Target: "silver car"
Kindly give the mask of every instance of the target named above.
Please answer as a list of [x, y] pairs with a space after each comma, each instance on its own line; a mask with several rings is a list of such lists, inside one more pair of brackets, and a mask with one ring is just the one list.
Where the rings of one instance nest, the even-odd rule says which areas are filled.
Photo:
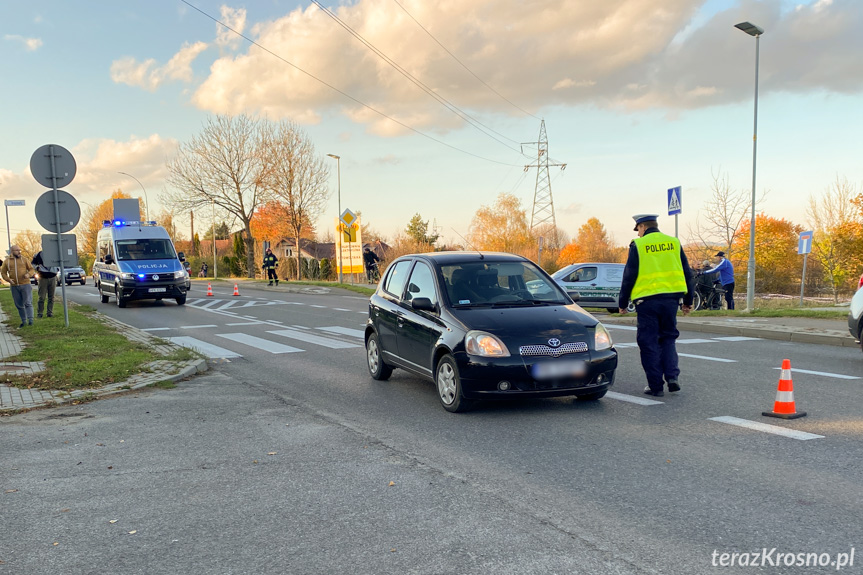
[[577, 302], [584, 307], [593, 307], [606, 308], [611, 314], [618, 311], [618, 299], [620, 292], [625, 264], [615, 263], [577, 263], [566, 266], [554, 273], [552, 277], [572, 296], [578, 294]]

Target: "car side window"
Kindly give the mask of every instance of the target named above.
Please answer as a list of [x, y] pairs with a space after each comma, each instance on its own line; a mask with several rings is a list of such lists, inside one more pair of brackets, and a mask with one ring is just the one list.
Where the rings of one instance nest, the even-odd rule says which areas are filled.
[[395, 264], [388, 273], [384, 286], [384, 290], [391, 295], [401, 298], [411, 264], [411, 260], [404, 260]]
[[431, 300], [432, 304], [437, 304], [438, 300], [436, 293], [434, 276], [429, 266], [422, 262], [418, 262], [413, 271], [408, 282], [408, 289], [405, 296], [405, 301], [410, 301], [415, 298], [425, 297]]
[[570, 275], [567, 281], [572, 282], [583, 282], [595, 280], [597, 276], [597, 267], [584, 267], [578, 269]]

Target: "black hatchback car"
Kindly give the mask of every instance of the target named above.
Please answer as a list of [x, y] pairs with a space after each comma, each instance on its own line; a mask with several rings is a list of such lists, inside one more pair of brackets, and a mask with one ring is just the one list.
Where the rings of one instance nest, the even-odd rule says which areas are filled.
[[585, 400], [599, 400], [613, 383], [618, 356], [608, 331], [593, 316], [582, 310], [552, 278], [528, 259], [511, 254], [470, 252], [438, 252], [404, 256], [391, 263], [370, 302], [365, 335], [368, 368], [373, 379], [387, 380], [395, 367], [435, 382], [441, 405], [449, 412], [468, 410], [475, 400], [572, 395]]

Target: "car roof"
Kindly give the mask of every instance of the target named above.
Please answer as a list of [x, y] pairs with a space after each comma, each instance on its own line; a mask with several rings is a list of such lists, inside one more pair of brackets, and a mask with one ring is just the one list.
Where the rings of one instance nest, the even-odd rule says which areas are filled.
[[411, 254], [404, 255], [399, 259], [406, 258], [414, 258], [425, 259], [440, 265], [451, 265], [464, 263], [481, 262], [519, 262], [530, 261], [525, 258], [515, 254], [496, 252], [460, 251], [447, 251], [443, 252], [434, 252]]

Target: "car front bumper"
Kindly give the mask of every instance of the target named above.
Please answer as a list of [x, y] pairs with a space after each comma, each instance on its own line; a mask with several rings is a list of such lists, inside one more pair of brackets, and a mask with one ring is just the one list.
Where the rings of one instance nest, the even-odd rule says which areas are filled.
[[[170, 299], [184, 296], [187, 291], [184, 278], [180, 278], [169, 282], [148, 282], [145, 284], [128, 280], [124, 281], [120, 284], [121, 292], [121, 297], [126, 300], [138, 300], [166, 298]], [[152, 291], [154, 290], [165, 290], [163, 291]]]

